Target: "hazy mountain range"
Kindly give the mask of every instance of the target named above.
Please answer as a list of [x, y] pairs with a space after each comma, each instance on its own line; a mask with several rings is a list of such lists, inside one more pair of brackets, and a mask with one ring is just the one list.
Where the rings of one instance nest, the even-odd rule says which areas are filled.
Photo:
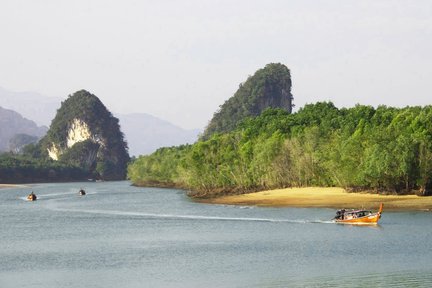
[[187, 143], [192, 144], [197, 140], [200, 130], [196, 129], [192, 130], [187, 130], [174, 125], [171, 123], [160, 119], [151, 115], [143, 113], [137, 113], [133, 114], [118, 114], [114, 115], [120, 120], [121, 131], [125, 134], [128, 143], [130, 155], [136, 155], [149, 154], [162, 147], [176, 146]]
[[[119, 118], [121, 130], [124, 134], [129, 147], [129, 154], [132, 156], [144, 155], [149, 154], [161, 147], [175, 146], [188, 143], [193, 143], [197, 140], [200, 129], [188, 130], [184, 129], [166, 121], [145, 113], [123, 114], [113, 113], [115, 117]], [[1, 122], [0, 131], [0, 141], [8, 143], [10, 138], [15, 135], [10, 135], [10, 131], [32, 135], [37, 135], [24, 132], [27, 131], [40, 131], [36, 124], [49, 126], [64, 98], [49, 97], [33, 92], [13, 92], [0, 87], [0, 106], [6, 109], [15, 111], [13, 118], [17, 120], [7, 120], [10, 122]], [[8, 123], [20, 123], [20, 129], [15, 125], [13, 129]], [[20, 118], [33, 120], [29, 122], [23, 122], [19, 120]], [[0, 143], [0, 150], [7, 150], [8, 144], [3, 148]], [[44, 131], [48, 131], [45, 126]]]
[[62, 99], [54, 97], [49, 97], [33, 92], [13, 92], [0, 87], [0, 106], [4, 108], [13, 110], [17, 112], [22, 115], [22, 116], [35, 122], [39, 125], [49, 126], [51, 122], [55, 115], [56, 111], [60, 106]]
[[25, 118], [18, 113], [12, 110], [6, 109], [0, 107], [0, 151], [9, 151], [10, 145], [10, 140], [14, 137], [20, 134], [24, 134], [34, 136], [38, 138], [42, 137], [47, 132], [48, 128], [45, 126], [39, 127], [35, 122]]

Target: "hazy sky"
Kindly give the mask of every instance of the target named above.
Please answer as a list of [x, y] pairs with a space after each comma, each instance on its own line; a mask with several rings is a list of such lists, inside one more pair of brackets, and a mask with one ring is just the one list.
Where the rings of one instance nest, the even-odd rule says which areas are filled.
[[235, 93], [239, 84], [258, 69], [271, 62], [284, 63], [291, 71], [296, 111], [306, 103], [331, 100], [339, 107], [349, 107], [359, 104], [398, 106], [432, 104], [431, 84], [432, 66], [432, 1], [330, 0], [326, 1], [216, 0], [139, 1], [129, 0], [108, 1], [74, 0], [67, 1], [55, 0], [0, 0], [0, 86], [13, 91], [32, 91], [63, 98], [80, 89], [85, 89], [98, 96], [111, 111], [121, 113], [142, 112], [151, 114], [186, 128], [203, 128], [221, 104]]

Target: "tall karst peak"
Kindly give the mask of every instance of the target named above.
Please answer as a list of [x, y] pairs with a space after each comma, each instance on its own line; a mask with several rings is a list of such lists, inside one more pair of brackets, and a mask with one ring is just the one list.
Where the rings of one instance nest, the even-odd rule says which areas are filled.
[[244, 118], [258, 116], [263, 111], [268, 108], [280, 108], [286, 110], [291, 113], [293, 105], [292, 101], [293, 97], [291, 93], [291, 78], [289, 69], [285, 65], [278, 63], [270, 63], [263, 68], [256, 71], [254, 75], [249, 77], [244, 83], [240, 84], [239, 88], [233, 96], [226, 101], [214, 115], [203, 133], [202, 138], [207, 139], [213, 134], [227, 132], [233, 130]]
[[120, 130], [119, 122], [96, 96], [84, 90], [80, 90], [71, 95], [61, 104], [46, 136], [41, 142], [48, 155], [51, 159], [64, 162], [75, 165], [88, 170], [96, 176], [106, 180], [119, 180], [125, 178], [127, 164], [129, 160], [128, 150], [123, 134]]

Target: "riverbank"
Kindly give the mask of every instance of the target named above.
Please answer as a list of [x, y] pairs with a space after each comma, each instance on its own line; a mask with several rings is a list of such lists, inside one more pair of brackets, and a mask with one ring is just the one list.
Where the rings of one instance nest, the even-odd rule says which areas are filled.
[[409, 210], [432, 211], [432, 197], [424, 197], [413, 195], [384, 195], [365, 193], [348, 193], [342, 188], [333, 188], [307, 187], [305, 188], [293, 188], [279, 189], [239, 195], [231, 196], [225, 196], [212, 199], [200, 200], [202, 202], [216, 204], [241, 205], [269, 206], [276, 207], [304, 207], [351, 208], [378, 209], [380, 203], [384, 203], [385, 210]]

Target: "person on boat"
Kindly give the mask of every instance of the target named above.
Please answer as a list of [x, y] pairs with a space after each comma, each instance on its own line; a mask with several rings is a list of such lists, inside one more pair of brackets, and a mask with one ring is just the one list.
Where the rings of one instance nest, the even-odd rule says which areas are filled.
[[33, 191], [31, 191], [31, 192], [27, 197], [28, 200], [32, 200], [32, 201], [37, 199], [37, 198]]

